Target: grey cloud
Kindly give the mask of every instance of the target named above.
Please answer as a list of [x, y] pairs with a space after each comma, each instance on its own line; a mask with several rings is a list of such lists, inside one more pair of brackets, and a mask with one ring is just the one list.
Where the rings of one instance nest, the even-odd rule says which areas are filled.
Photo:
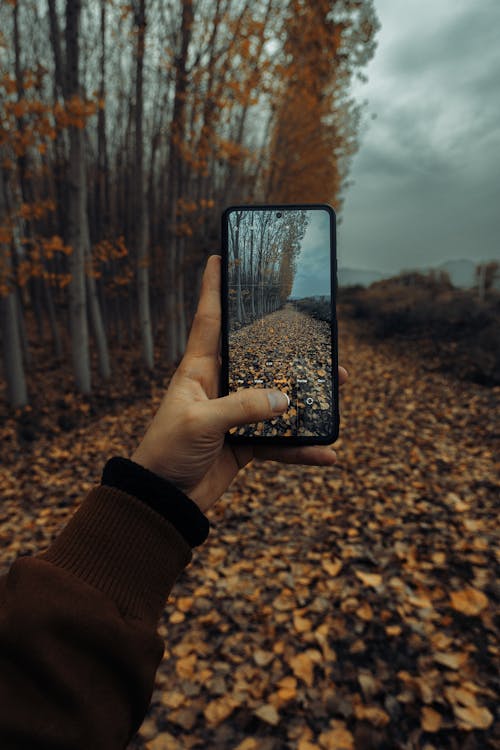
[[397, 272], [403, 268], [433, 265], [450, 258], [466, 257], [476, 260], [500, 257], [500, 89], [499, 85], [500, 51], [497, 35], [500, 24], [500, 2], [482, 3], [482, 10], [460, 1], [442, 0], [401, 3], [397, 0], [378, 0], [382, 27], [380, 44], [363, 95], [369, 102], [368, 112], [376, 112], [378, 118], [367, 125], [359, 154], [355, 157], [351, 177], [354, 184], [347, 193], [340, 235], [340, 258], [343, 265]]

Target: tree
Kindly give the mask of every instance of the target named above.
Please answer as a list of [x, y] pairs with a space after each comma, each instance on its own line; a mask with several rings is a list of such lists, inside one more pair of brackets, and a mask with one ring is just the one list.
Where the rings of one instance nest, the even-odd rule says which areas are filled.
[[[373, 52], [376, 24], [371, 0], [284, 0], [167, 0], [101, 0], [94, 4], [48, 0], [45, 4], [12, 2], [0, 4], [0, 27], [14, 30], [0, 39], [0, 118], [0, 146], [4, 147], [9, 206], [5, 220], [21, 350], [28, 354], [34, 330], [43, 347], [48, 321], [56, 356], [70, 348], [78, 390], [90, 393], [90, 345], [96, 343], [100, 378], [111, 375], [107, 339], [142, 349], [145, 368], [153, 366], [153, 332], [162, 332], [167, 345], [164, 360], [174, 365], [182, 355], [206, 255], [219, 249], [220, 209], [231, 203], [321, 199], [339, 207], [349, 159], [356, 146], [358, 108], [349, 97], [350, 81]], [[293, 237], [279, 263], [276, 255], [277, 231], [254, 216], [254, 233], [245, 225], [235, 294], [239, 319], [243, 324], [282, 305], [293, 276]], [[94, 339], [89, 341], [88, 318]]]
[[135, 193], [136, 197], [135, 206], [136, 232], [135, 240], [137, 260], [137, 277], [139, 322], [144, 360], [148, 369], [152, 370], [154, 366], [154, 356], [150, 309], [149, 282], [149, 271], [148, 220], [145, 187], [144, 166], [143, 121], [144, 113], [143, 90], [143, 72], [146, 29], [146, 15], [145, 0], [139, 0], [135, 3], [134, 12], [134, 22], [137, 42], [136, 47], [136, 86], [135, 109]]
[[[76, 384], [81, 393], [89, 394], [91, 390], [91, 380], [85, 287], [85, 257], [88, 244], [87, 227], [85, 172], [83, 130], [76, 121], [69, 125], [69, 152], [67, 176], [68, 198], [67, 237], [72, 250], [69, 266], [71, 277], [69, 289], [70, 334], [71, 338], [73, 367]], [[81, 11], [81, 0], [66, 0], [65, 46], [66, 56], [64, 76], [64, 97], [66, 106], [76, 108], [79, 103], [79, 27]]]
[[[28, 397], [22, 357], [21, 340], [16, 290], [13, 285], [11, 255], [13, 240], [13, 234], [8, 229], [8, 188], [5, 169], [0, 169], [0, 250], [0, 269], [1, 273], [0, 284], [0, 326], [3, 345], [3, 356], [5, 376], [9, 402], [14, 408], [23, 407], [28, 403]], [[0, 149], [0, 157], [4, 156], [1, 152], [5, 149]]]

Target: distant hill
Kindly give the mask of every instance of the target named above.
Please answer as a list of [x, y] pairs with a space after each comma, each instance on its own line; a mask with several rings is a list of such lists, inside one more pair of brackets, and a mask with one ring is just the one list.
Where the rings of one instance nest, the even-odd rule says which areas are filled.
[[[471, 288], [476, 284], [476, 277], [475, 275], [477, 263], [467, 259], [457, 259], [444, 262], [439, 265], [431, 267], [415, 267], [411, 269], [405, 269], [404, 272], [415, 271], [426, 274], [430, 271], [443, 271], [447, 273], [453, 286], [464, 289]], [[346, 267], [340, 267], [338, 270], [338, 282], [340, 287], [344, 287], [360, 285], [364, 287], [368, 287], [374, 282], [390, 278], [399, 274], [397, 273], [382, 272], [374, 270], [357, 269]]]
[[345, 267], [339, 267], [338, 272], [338, 283], [340, 287], [354, 286], [359, 285], [366, 287], [375, 282], [391, 276], [389, 273], [383, 273], [374, 270], [356, 269]]

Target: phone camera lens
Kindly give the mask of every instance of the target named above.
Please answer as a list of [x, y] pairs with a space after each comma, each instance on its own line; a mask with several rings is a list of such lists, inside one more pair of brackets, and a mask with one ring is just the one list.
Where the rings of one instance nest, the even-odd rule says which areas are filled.
[[278, 217], [276, 218], [281, 218], [283, 214], [281, 213], [283, 212], [277, 212], [276, 216]]

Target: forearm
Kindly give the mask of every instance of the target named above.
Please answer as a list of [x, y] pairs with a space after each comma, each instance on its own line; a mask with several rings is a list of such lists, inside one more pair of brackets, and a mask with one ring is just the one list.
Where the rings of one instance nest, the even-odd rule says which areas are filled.
[[150, 701], [155, 673], [163, 653], [163, 643], [156, 633], [157, 621], [174, 582], [192, 557], [191, 545], [171, 522], [137, 498], [112, 487], [99, 487], [91, 491], [76, 514], [47, 551], [35, 558], [19, 558], [0, 582], [0, 744], [2, 748], [48, 747], [69, 750], [84, 748], [123, 749], [141, 723]]

